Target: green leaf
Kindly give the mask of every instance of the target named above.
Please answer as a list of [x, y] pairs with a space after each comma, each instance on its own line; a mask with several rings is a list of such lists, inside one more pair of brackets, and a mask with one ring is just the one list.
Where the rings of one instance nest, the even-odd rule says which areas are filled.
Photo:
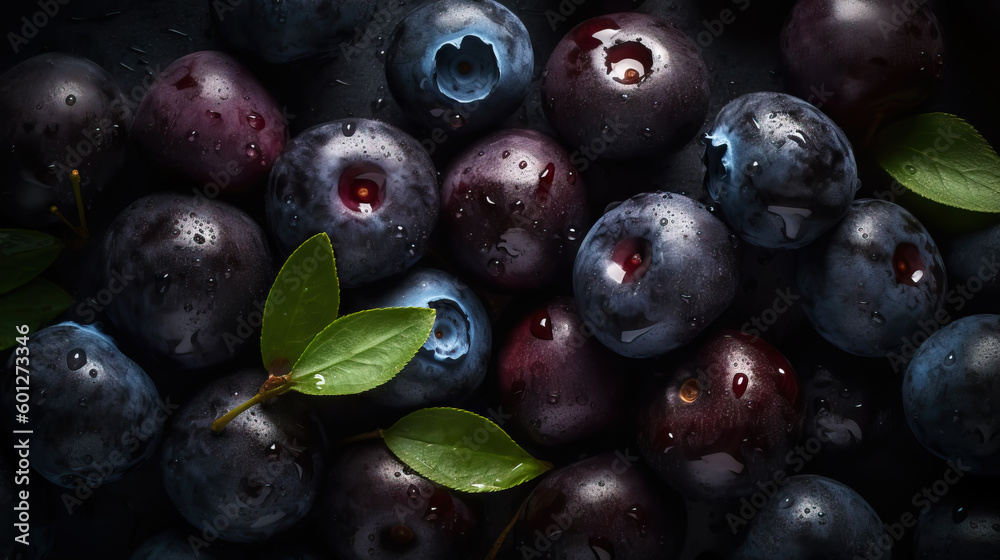
[[401, 460], [424, 477], [455, 490], [467, 492], [490, 492], [508, 489], [533, 479], [548, 470], [549, 466], [534, 458], [519, 446], [498, 426], [488, 419], [468, 411], [451, 408], [426, 408], [410, 413], [383, 432], [384, 440], [392, 452]]
[[880, 165], [900, 183], [914, 192], [941, 204], [978, 212], [1000, 212], [1000, 157], [973, 127], [959, 117], [943, 113], [929, 113], [908, 118], [884, 128], [875, 139], [875, 155]]
[[17, 333], [14, 327], [27, 324], [33, 332], [55, 318], [72, 304], [73, 298], [58, 286], [43, 278], [36, 278], [28, 283], [8, 293], [0, 295], [0, 350], [14, 346]]
[[268, 295], [265, 310], [261, 336], [261, 349], [264, 366], [277, 375], [288, 373], [291, 365], [297, 361], [315, 336], [335, 320], [339, 312], [339, 286], [331, 241], [326, 233], [320, 233], [307, 240], [292, 253], [282, 267]]
[[24, 284], [42, 272], [54, 262], [65, 245], [53, 236], [37, 231], [18, 229], [0, 229], [0, 269], [3, 273], [0, 277], [0, 294], [6, 293], [15, 288]]
[[403, 368], [428, 339], [434, 323], [435, 311], [430, 308], [408, 307], [366, 310], [339, 318], [315, 337], [292, 368], [291, 379], [294, 384], [292, 389], [303, 393], [319, 395], [342, 395], [359, 393], [387, 382]]

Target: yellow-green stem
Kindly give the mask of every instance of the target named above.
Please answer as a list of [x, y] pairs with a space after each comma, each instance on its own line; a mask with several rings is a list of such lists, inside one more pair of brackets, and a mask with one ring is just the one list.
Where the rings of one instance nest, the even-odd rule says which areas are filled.
[[372, 431], [363, 433], [340, 441], [339, 443], [343, 445], [371, 439], [384, 439], [384, 429], [377, 429]]
[[255, 405], [269, 400], [285, 392], [290, 389], [292, 385], [287, 375], [282, 377], [271, 377], [267, 380], [258, 393], [245, 402], [234, 408], [213, 422], [212, 429], [215, 432], [219, 432], [225, 428], [229, 423], [239, 415]]

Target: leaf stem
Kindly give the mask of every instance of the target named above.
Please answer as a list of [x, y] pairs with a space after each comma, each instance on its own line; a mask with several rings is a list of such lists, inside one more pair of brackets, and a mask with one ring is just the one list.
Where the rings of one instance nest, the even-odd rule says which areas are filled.
[[385, 430], [381, 429], [377, 429], [372, 431], [363, 433], [340, 441], [339, 445], [345, 445], [361, 441], [373, 439], [383, 439]]
[[527, 500], [526, 498], [512, 518], [500, 534], [488, 552], [484, 559], [485, 560], [494, 560], [499, 552], [504, 542], [519, 518]]
[[242, 413], [259, 403], [265, 402], [291, 389], [292, 385], [290, 375], [280, 376], [275, 376], [271, 375], [264, 383], [258, 393], [245, 402], [232, 409], [224, 415], [216, 420], [212, 424], [212, 431], [219, 432], [225, 428], [230, 422]]

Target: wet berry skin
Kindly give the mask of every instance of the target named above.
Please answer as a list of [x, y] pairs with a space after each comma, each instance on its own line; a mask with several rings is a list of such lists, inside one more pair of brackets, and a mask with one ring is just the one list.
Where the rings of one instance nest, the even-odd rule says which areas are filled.
[[624, 407], [623, 377], [625, 373], [613, 354], [586, 333], [585, 326], [572, 298], [560, 296], [536, 307], [521, 319], [506, 336], [500, 348], [497, 363], [497, 376], [502, 400], [518, 429], [532, 441], [542, 445], [560, 445], [581, 440], [613, 424], [620, 416]]
[[405, 16], [393, 31], [386, 53], [385, 72], [390, 93], [411, 119], [429, 129], [455, 133], [481, 132], [505, 119], [520, 105], [527, 94], [531, 83], [534, 60], [531, 40], [522, 21], [505, 6], [492, 0], [435, 0], [417, 8]]
[[[846, 485], [832, 479], [816, 475], [797, 475], [785, 479], [781, 486], [771, 482], [773, 494], [750, 520], [745, 541], [740, 550], [739, 558], [747, 560], [798, 560], [804, 558], [819, 560], [839, 560], [847, 558], [891, 558], [891, 553], [880, 547], [888, 538], [878, 515], [862, 496]], [[738, 527], [743, 524], [732, 513], [730, 524]]]
[[602, 454], [568, 465], [546, 476], [525, 500], [510, 537], [515, 549], [508, 558], [591, 558], [600, 559], [623, 558], [634, 560], [668, 560], [677, 558], [684, 529], [685, 519], [682, 502], [676, 494], [658, 484], [654, 477], [640, 463], [631, 463], [621, 452]]
[[737, 331], [724, 330], [710, 336], [691, 358], [667, 374], [652, 380], [647, 399], [640, 409], [638, 427], [640, 447], [643, 457], [667, 482], [686, 497], [718, 503], [734, 501], [755, 491], [758, 483], [771, 480], [775, 473], [787, 467], [788, 457], [800, 432], [801, 420], [800, 388], [795, 372], [782, 354], [767, 342]]
[[708, 70], [695, 45], [688, 37], [665, 21], [643, 14], [627, 12], [601, 16], [587, 20], [573, 28], [558, 44], [549, 59], [542, 77], [542, 104], [547, 118], [564, 143], [601, 159], [617, 160], [636, 157], [654, 157], [678, 150], [692, 138], [704, 123], [709, 101]]
[[492, 344], [492, 332], [489, 317], [483, 304], [471, 289], [455, 277], [445, 272], [432, 269], [421, 269], [410, 273], [393, 286], [365, 303], [367, 308], [400, 307], [430, 307], [435, 309], [435, 322], [427, 341], [401, 372], [388, 382], [364, 394], [383, 406], [402, 409], [441, 405], [456, 405], [478, 388], [486, 376]]
[[267, 0], [245, 0], [237, 2], [211, 2], [210, 10], [215, 27], [221, 36], [238, 48], [252, 52], [264, 60], [273, 63], [285, 63], [330, 51], [340, 51], [339, 46], [358, 26], [363, 27], [374, 11], [374, 4], [360, 0], [284, 0], [278, 3]]
[[982, 475], [1000, 475], [1000, 422], [993, 410], [993, 403], [1000, 399], [1000, 315], [982, 314], [961, 318], [933, 333], [917, 350], [906, 371], [903, 383], [903, 402], [905, 417], [918, 440], [937, 456], [957, 463], [963, 470]]
[[818, 332], [840, 349], [863, 357], [888, 357], [897, 368], [928, 335], [919, 322], [946, 323], [943, 307], [947, 287], [943, 260], [934, 241], [920, 222], [901, 206], [883, 200], [861, 199], [853, 202], [845, 218], [801, 254], [796, 279], [796, 288], [807, 316]]
[[568, 270], [587, 226], [589, 210], [586, 189], [567, 152], [553, 139], [539, 132], [526, 129], [507, 129], [492, 134], [475, 143], [448, 165], [441, 191], [442, 221], [447, 229], [453, 255], [460, 264], [487, 285], [499, 290], [529, 290], [544, 286]]
[[[925, 500], [917, 524], [913, 529], [914, 558], [960, 558], [970, 560], [996, 560], [1000, 554], [1000, 501], [990, 489], [989, 478], [973, 480], [962, 480], [962, 491], [948, 494], [935, 503]], [[946, 475], [949, 480], [956, 480], [959, 475], [953, 472]]]
[[183, 56], [170, 64], [158, 75], [137, 109], [132, 136], [150, 158], [165, 167], [185, 175], [204, 185], [205, 194], [211, 198], [220, 192], [238, 193], [264, 180], [288, 139], [287, 125], [281, 106], [247, 68], [230, 55], [219, 51], [200, 51]]
[[769, 248], [797, 248], [809, 244], [830, 228], [845, 215], [860, 184], [857, 167], [850, 142], [837, 125], [819, 110], [802, 100], [786, 94], [770, 92], [757, 92], [738, 97], [722, 108], [705, 137], [706, 186], [710, 195], [719, 206], [731, 228], [748, 243]]
[[892, 0], [804, 0], [796, 3], [784, 26], [781, 37], [781, 54], [787, 69], [790, 92], [821, 108], [852, 137], [861, 137], [882, 120], [917, 106], [933, 89], [941, 75], [944, 58], [944, 42], [936, 17], [921, 1], [903, 7]]
[[[28, 346], [30, 360], [18, 362], [16, 354], [9, 360], [3, 378], [1, 402], [7, 416], [13, 420], [18, 408], [17, 387], [30, 386], [31, 408], [40, 412], [31, 416], [31, 467], [53, 484], [74, 489], [82, 485], [101, 485], [116, 481], [134, 470], [152, 455], [161, 436], [165, 414], [159, 403], [159, 395], [153, 382], [139, 366], [120, 351], [113, 340], [95, 327], [66, 322], [51, 326], [31, 334]], [[15, 423], [11, 429], [26, 429]]]
[[578, 310], [600, 342], [620, 355], [636, 358], [662, 355], [689, 342], [726, 309], [736, 296], [739, 285], [738, 241], [726, 226], [700, 203], [682, 195], [658, 192], [636, 195], [604, 214], [586, 235], [574, 262], [573, 283]]
[[317, 524], [330, 551], [338, 558], [345, 560], [428, 560], [467, 558], [476, 535], [477, 518], [460, 494], [434, 484], [405, 466], [380, 441], [362, 443], [345, 449], [337, 462], [330, 471], [323, 497], [318, 505]]
[[212, 422], [256, 394], [268, 376], [263, 369], [245, 369], [225, 376], [209, 384], [182, 405], [173, 418], [161, 450], [161, 469], [167, 494], [181, 515], [194, 527], [203, 530], [205, 522], [218, 532], [218, 539], [234, 542], [260, 542], [292, 527], [309, 512], [317, 498], [325, 462], [321, 435], [306, 411], [301, 395], [286, 394], [270, 402], [258, 405], [238, 416], [217, 434], [211, 429]]
[[88, 59], [68, 54], [52, 52], [27, 59], [0, 76], [0, 144], [6, 147], [0, 152], [0, 212], [6, 218], [25, 226], [36, 227], [56, 222], [58, 218], [48, 210], [54, 204], [65, 216], [76, 216], [76, 205], [69, 172], [79, 170], [84, 206], [89, 208], [95, 197], [103, 192], [124, 164], [128, 134], [133, 114], [125, 96], [109, 72]]
[[278, 159], [270, 176], [265, 200], [267, 221], [274, 240], [283, 253], [289, 254], [311, 236], [325, 231], [332, 240], [341, 287], [355, 287], [402, 272], [417, 262], [424, 253], [440, 207], [436, 171], [432, 161], [418, 141], [392, 125], [369, 119], [340, 119], [313, 127], [295, 137]]
[[260, 323], [263, 305], [275, 273], [265, 234], [252, 218], [240, 210], [223, 202], [170, 193], [157, 193], [138, 200], [122, 211], [109, 228], [101, 249], [101, 272], [103, 285], [118, 291], [105, 309], [113, 325], [149, 353], [149, 359], [172, 367], [194, 369], [222, 363], [235, 357], [253, 340]]

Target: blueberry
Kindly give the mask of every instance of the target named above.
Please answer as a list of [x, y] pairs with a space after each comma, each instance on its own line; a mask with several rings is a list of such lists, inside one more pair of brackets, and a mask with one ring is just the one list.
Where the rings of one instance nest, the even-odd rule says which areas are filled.
[[735, 232], [751, 244], [772, 248], [797, 248], [809, 244], [830, 228], [845, 215], [860, 184], [852, 148], [846, 136], [832, 120], [810, 104], [789, 95], [770, 92], [757, 92], [738, 97], [723, 107], [705, 137], [706, 188]]
[[667, 22], [646, 14], [625, 12], [601, 16], [584, 21], [572, 29], [557, 45], [546, 64], [541, 83], [542, 106], [549, 121], [564, 143], [601, 159], [620, 159], [638, 157], [656, 157], [678, 150], [693, 138], [704, 122], [709, 100], [708, 70], [695, 45], [686, 35]]
[[569, 297], [557, 297], [531, 310], [508, 332], [498, 352], [497, 365], [497, 379], [504, 406], [510, 412], [511, 420], [531, 441], [544, 445], [559, 445], [582, 440], [610, 426], [623, 415], [625, 405], [624, 376], [618, 374], [620, 365], [613, 354], [591, 337], [586, 336], [586, 326], [576, 309], [575, 301]]
[[492, 0], [437, 0], [418, 7], [401, 20], [392, 34], [386, 56], [385, 71], [390, 92], [409, 117], [428, 128], [464, 133], [483, 130], [502, 121], [522, 103], [530, 86], [534, 61], [531, 40], [523, 23], [506, 7]]
[[170, 169], [184, 174], [203, 184], [205, 194], [211, 197], [221, 192], [239, 193], [263, 180], [288, 140], [287, 120], [276, 100], [247, 68], [230, 55], [219, 51], [200, 51], [183, 56], [170, 64], [158, 75], [137, 109], [132, 136], [152, 159]]
[[927, 337], [921, 322], [941, 323], [946, 287], [944, 265], [935, 243], [921, 223], [902, 207], [890, 202], [873, 199], [861, 199], [853, 202], [845, 218], [801, 254], [796, 282], [802, 305], [811, 323], [828, 341], [845, 351], [864, 357], [889, 357], [896, 368], [903, 361], [898, 352], [909, 352]]
[[694, 355], [666, 375], [651, 378], [639, 416], [638, 429], [641, 454], [658, 474], [686, 497], [716, 503], [733, 502], [752, 493], [787, 466], [786, 458], [793, 448], [800, 431], [801, 417], [801, 397], [796, 373], [785, 357], [769, 343], [738, 331], [724, 330], [713, 334], [695, 351]]
[[58, 218], [48, 210], [55, 204], [65, 216], [76, 216], [74, 193], [69, 173], [74, 169], [79, 169], [84, 206], [89, 207], [97, 195], [106, 190], [124, 164], [129, 127], [132, 123], [132, 111], [125, 96], [109, 72], [87, 58], [56, 52], [31, 57], [0, 75], [0, 142], [5, 147], [0, 152], [0, 211], [6, 218], [27, 226], [36, 227], [56, 222]]
[[584, 320], [593, 326], [595, 336], [605, 346], [626, 357], [647, 357], [664, 354], [690, 341], [729, 306], [737, 294], [739, 284], [737, 240], [725, 225], [701, 204], [683, 195], [664, 193], [643, 193], [630, 198], [601, 217], [584, 238], [574, 264], [573, 285], [578, 308]]
[[266, 61], [274, 63], [284, 63], [338, 49], [346, 34], [351, 34], [371, 17], [375, 4], [359, 0], [285, 0], [278, 2], [270, 0], [243, 0], [239, 1], [211, 1], [211, 14], [217, 30], [222, 37], [240, 49], [252, 52]]
[[435, 166], [420, 143], [396, 127], [375, 120], [361, 119], [341, 119], [311, 128], [293, 139], [272, 170], [265, 200], [268, 224], [279, 248], [287, 255], [312, 235], [326, 231], [332, 240], [341, 286], [355, 287], [405, 271], [423, 256], [440, 207]]
[[[744, 560], [797, 560], [805, 558], [817, 560], [838, 560], [855, 557], [876, 557], [888, 560], [892, 555], [879, 544], [889, 539], [875, 510], [855, 491], [840, 482], [819, 475], [798, 475], [788, 478], [750, 519], [745, 541], [738, 557]], [[747, 522], [730, 513], [736, 520], [731, 522], [737, 528]]]
[[571, 464], [548, 475], [535, 487], [522, 506], [511, 535], [518, 558], [544, 558], [601, 560], [619, 558], [672, 560], [678, 557], [685, 519], [682, 502], [676, 494], [663, 487], [639, 464], [630, 464], [622, 460], [621, 454], [605, 453]]
[[[81, 484], [100, 485], [118, 480], [136, 468], [151, 456], [160, 437], [165, 416], [159, 405], [159, 395], [153, 382], [139, 366], [119, 351], [113, 340], [94, 327], [68, 322], [49, 327], [32, 334], [28, 346], [30, 351], [31, 425], [31, 466], [51, 483], [67, 488], [76, 488]], [[18, 388], [26, 386], [27, 376], [16, 370], [16, 355], [11, 357], [4, 375], [2, 400], [6, 415], [12, 421], [16, 412]]]
[[[963, 480], [961, 487], [964, 491], [952, 492], [924, 508], [913, 531], [914, 558], [960, 558], [964, 560], [996, 560], [1000, 551], [1000, 504], [988, 479]], [[958, 473], [948, 473], [947, 478], [956, 480]]]
[[430, 307], [436, 310], [435, 324], [427, 341], [412, 360], [392, 380], [366, 393], [370, 398], [382, 405], [395, 408], [414, 408], [433, 405], [453, 405], [470, 395], [482, 382], [486, 374], [492, 341], [492, 332], [486, 309], [472, 290], [452, 275], [438, 270], [424, 269], [411, 272], [388, 290], [374, 298], [366, 301], [366, 307]]
[[956, 287], [958, 294], [975, 309], [986, 312], [1000, 308], [1000, 284], [997, 280], [1000, 266], [1000, 223], [954, 238], [945, 256], [945, 261], [949, 279]]
[[935, 332], [918, 348], [907, 369], [903, 384], [903, 403], [906, 419], [918, 440], [934, 454], [958, 464], [963, 469], [978, 474], [993, 475], [1000, 474], [1000, 423], [993, 412], [993, 403], [1000, 398], [1000, 315], [983, 314], [958, 319]]
[[263, 370], [247, 369], [225, 376], [202, 389], [178, 410], [162, 446], [161, 468], [167, 493], [183, 517], [195, 527], [202, 529], [206, 523], [218, 530], [219, 539], [236, 542], [257, 542], [265, 540], [293, 526], [309, 512], [317, 496], [324, 463], [320, 435], [308, 416], [299, 395], [286, 394], [271, 402], [262, 404], [238, 416], [219, 433], [212, 431], [212, 422], [256, 393], [268, 376]]
[[443, 224], [447, 227], [452, 253], [461, 265], [490, 286], [503, 290], [525, 290], [536, 289], [550, 283], [569, 268], [588, 224], [589, 211], [586, 188], [568, 153], [553, 139], [539, 132], [525, 129], [504, 129], [476, 142], [449, 164], [441, 191]]
[[113, 296], [105, 308], [113, 324], [149, 352], [151, 359], [175, 367], [194, 369], [221, 363], [234, 358], [253, 337], [254, 328], [260, 326], [260, 316], [274, 272], [266, 238], [260, 227], [244, 212], [226, 203], [176, 194], [157, 193], [138, 200], [125, 209], [111, 225], [104, 240], [100, 259], [102, 280]]
[[408, 468], [395, 457], [382, 442], [366, 442], [344, 450], [340, 459], [330, 471], [322, 500], [318, 506], [317, 524], [328, 547], [335, 557], [345, 560], [389, 559], [430, 560], [468, 558], [477, 523], [476, 517], [461, 495], [434, 484]]
[[787, 70], [789, 91], [819, 105], [854, 138], [870, 134], [883, 118], [889, 118], [919, 105], [932, 91], [941, 75], [944, 59], [944, 40], [937, 19], [924, 2], [916, 2], [904, 8], [889, 0], [803, 0], [796, 3], [786, 21], [780, 38], [781, 55]]

